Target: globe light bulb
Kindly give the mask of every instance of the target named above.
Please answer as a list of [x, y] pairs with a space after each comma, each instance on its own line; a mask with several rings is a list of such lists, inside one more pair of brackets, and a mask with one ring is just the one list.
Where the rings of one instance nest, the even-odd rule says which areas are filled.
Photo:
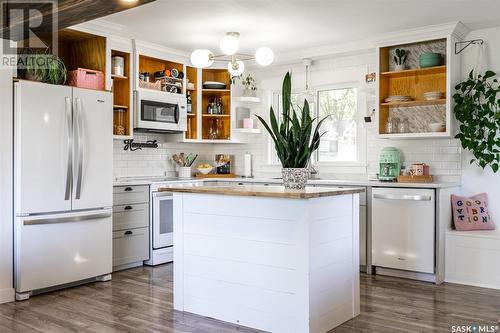
[[214, 61], [213, 59], [213, 55], [211, 51], [206, 49], [198, 49], [194, 51], [193, 51], [190, 57], [191, 62], [193, 66], [199, 68], [203, 68], [208, 67], [212, 65]]
[[272, 50], [268, 47], [261, 47], [256, 51], [255, 56], [255, 58], [257, 63], [262, 66], [267, 66], [271, 64], [273, 62], [274, 58], [274, 54]]
[[233, 55], [238, 51], [239, 47], [239, 38], [238, 40], [239, 34], [237, 33], [227, 33], [220, 41], [220, 48], [222, 52], [226, 55]]
[[238, 76], [242, 74], [244, 72], [245, 66], [243, 62], [244, 61], [236, 60], [236, 62], [229, 62], [227, 67], [229, 72], [232, 76]]

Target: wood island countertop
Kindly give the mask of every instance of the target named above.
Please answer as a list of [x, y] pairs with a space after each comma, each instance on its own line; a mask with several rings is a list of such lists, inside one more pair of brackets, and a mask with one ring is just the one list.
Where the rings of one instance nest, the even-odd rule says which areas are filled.
[[186, 193], [209, 194], [236, 196], [270, 197], [275, 198], [302, 199], [309, 199], [322, 197], [344, 195], [364, 192], [363, 188], [352, 187], [348, 188], [337, 188], [333, 187], [329, 188], [307, 188], [304, 190], [287, 190], [282, 186], [247, 185], [236, 185], [222, 186], [217, 186], [180, 187], [166, 188], [159, 188], [159, 192], [175, 192]]

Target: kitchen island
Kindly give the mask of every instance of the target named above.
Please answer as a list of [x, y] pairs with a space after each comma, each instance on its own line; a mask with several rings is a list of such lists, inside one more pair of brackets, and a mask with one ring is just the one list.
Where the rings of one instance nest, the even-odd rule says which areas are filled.
[[240, 185], [236, 186], [207, 186], [184, 188], [165, 188], [174, 195], [174, 306], [176, 310], [189, 312], [270, 332], [326, 332], [359, 314], [359, 193], [364, 189], [352, 188], [309, 188], [304, 191], [287, 191], [281, 186]]

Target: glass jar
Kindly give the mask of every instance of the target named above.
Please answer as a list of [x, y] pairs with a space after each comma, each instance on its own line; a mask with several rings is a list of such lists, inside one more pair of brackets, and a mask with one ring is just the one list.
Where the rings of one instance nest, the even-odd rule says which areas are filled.
[[392, 134], [394, 130], [393, 121], [393, 120], [390, 116], [387, 121], [385, 125], [385, 133], [388, 134]]
[[396, 117], [394, 117], [392, 121], [392, 133], [399, 133], [400, 125], [401, 121], [400, 118]]
[[409, 120], [407, 117], [403, 117], [405, 118], [402, 118], [398, 125], [399, 127], [399, 133], [409, 133], [410, 131], [410, 127]]
[[118, 108], [114, 109], [115, 115], [115, 119], [113, 129], [114, 135], [126, 135], [125, 119], [126, 113], [126, 109]]

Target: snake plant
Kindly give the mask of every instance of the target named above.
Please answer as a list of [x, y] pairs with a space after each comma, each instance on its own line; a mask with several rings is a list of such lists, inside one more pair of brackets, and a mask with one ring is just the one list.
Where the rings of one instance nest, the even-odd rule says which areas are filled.
[[291, 105], [291, 76], [288, 71], [283, 79], [282, 96], [282, 112], [280, 124], [278, 121], [275, 112], [271, 106], [269, 115], [270, 125], [261, 117], [257, 116], [260, 121], [266, 129], [274, 142], [276, 151], [283, 168], [307, 168], [312, 154], [319, 146], [321, 137], [324, 133], [320, 135], [319, 130], [326, 117], [318, 121], [314, 127], [316, 118], [311, 118], [309, 104], [306, 99], [302, 108]]

